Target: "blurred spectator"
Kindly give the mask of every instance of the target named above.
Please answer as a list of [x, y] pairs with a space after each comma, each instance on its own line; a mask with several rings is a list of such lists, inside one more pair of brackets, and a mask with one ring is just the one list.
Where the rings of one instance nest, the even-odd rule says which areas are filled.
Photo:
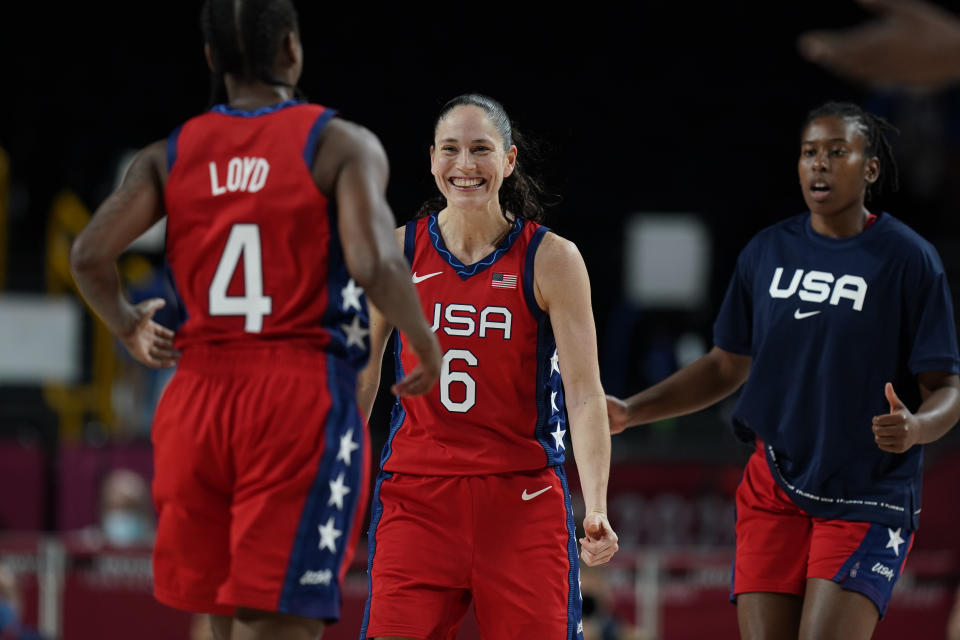
[[107, 543], [116, 547], [140, 546], [152, 544], [154, 535], [154, 514], [148, 485], [141, 475], [133, 471], [125, 469], [115, 469], [108, 474], [103, 483], [101, 491], [101, 530]]
[[36, 631], [27, 627], [20, 622], [22, 599], [16, 576], [11, 570], [0, 564], [0, 640], [44, 640], [42, 636]]
[[581, 582], [583, 636], [584, 640], [620, 640], [628, 636], [622, 632], [622, 625], [615, 614], [613, 590], [606, 579], [607, 568], [599, 570], [586, 566], [581, 566], [580, 578]]
[[107, 545], [118, 548], [152, 546], [155, 533], [155, 516], [148, 484], [140, 474], [132, 470], [119, 468], [110, 471], [103, 480], [100, 489], [100, 519], [97, 525], [87, 527], [77, 532], [77, 541], [88, 547], [98, 547]]

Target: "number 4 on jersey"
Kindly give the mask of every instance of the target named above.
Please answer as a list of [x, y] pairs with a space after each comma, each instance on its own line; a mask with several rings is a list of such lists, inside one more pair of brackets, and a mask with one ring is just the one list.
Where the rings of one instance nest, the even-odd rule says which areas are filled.
[[[232, 228], [209, 289], [209, 312], [211, 316], [245, 316], [244, 331], [255, 334], [262, 330], [263, 317], [270, 314], [272, 309], [271, 297], [263, 295], [263, 284], [260, 233], [257, 224], [235, 224]], [[227, 296], [227, 290], [239, 263], [242, 254], [243, 259], [244, 289], [244, 296]]]

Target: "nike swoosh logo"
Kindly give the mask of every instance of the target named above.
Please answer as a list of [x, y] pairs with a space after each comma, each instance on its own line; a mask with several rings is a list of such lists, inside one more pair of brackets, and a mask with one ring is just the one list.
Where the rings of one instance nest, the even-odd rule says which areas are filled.
[[440, 274], [443, 272], [438, 272], [427, 274], [420, 276], [415, 272], [412, 275], [412, 282], [415, 284], [419, 283], [425, 280]]
[[523, 491], [522, 498], [525, 502], [526, 501], [530, 500], [551, 489], [552, 485], [531, 494], [527, 493], [526, 489]]
[[804, 319], [821, 313], [821, 310], [806, 312], [800, 312], [799, 308], [797, 308], [794, 314], [794, 318], [798, 320]]

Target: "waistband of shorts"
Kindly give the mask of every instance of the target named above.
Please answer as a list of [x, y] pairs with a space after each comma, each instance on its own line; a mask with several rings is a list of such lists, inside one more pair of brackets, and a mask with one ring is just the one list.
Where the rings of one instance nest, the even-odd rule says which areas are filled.
[[260, 373], [280, 369], [311, 374], [321, 374], [326, 372], [328, 357], [335, 357], [325, 351], [286, 344], [222, 344], [194, 345], [185, 349], [178, 362], [178, 369], [206, 374]]

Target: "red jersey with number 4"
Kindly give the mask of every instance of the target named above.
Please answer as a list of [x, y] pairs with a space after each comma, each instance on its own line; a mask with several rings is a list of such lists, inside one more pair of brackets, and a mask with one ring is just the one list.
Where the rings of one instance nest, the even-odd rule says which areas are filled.
[[[423, 309], [444, 352], [441, 376], [436, 387], [428, 395], [398, 399], [381, 462], [384, 471], [423, 475], [474, 475], [538, 469], [563, 463], [567, 422], [555, 342], [548, 316], [536, 305], [533, 289], [534, 257], [547, 228], [520, 218], [498, 249], [477, 264], [464, 265], [447, 250], [439, 233], [436, 214], [407, 223], [404, 248]], [[402, 333], [396, 342], [398, 379], [417, 364], [416, 358], [408, 352]]]
[[362, 291], [350, 278], [342, 256], [334, 201], [318, 190], [311, 172], [320, 132], [335, 112], [320, 105], [289, 101], [251, 112], [219, 106], [186, 122], [168, 138], [168, 176], [165, 193], [167, 220], [167, 259], [187, 317], [177, 331], [176, 346], [182, 350], [196, 344], [219, 342], [254, 343], [282, 340], [333, 353], [361, 365], [367, 358], [368, 313]]

